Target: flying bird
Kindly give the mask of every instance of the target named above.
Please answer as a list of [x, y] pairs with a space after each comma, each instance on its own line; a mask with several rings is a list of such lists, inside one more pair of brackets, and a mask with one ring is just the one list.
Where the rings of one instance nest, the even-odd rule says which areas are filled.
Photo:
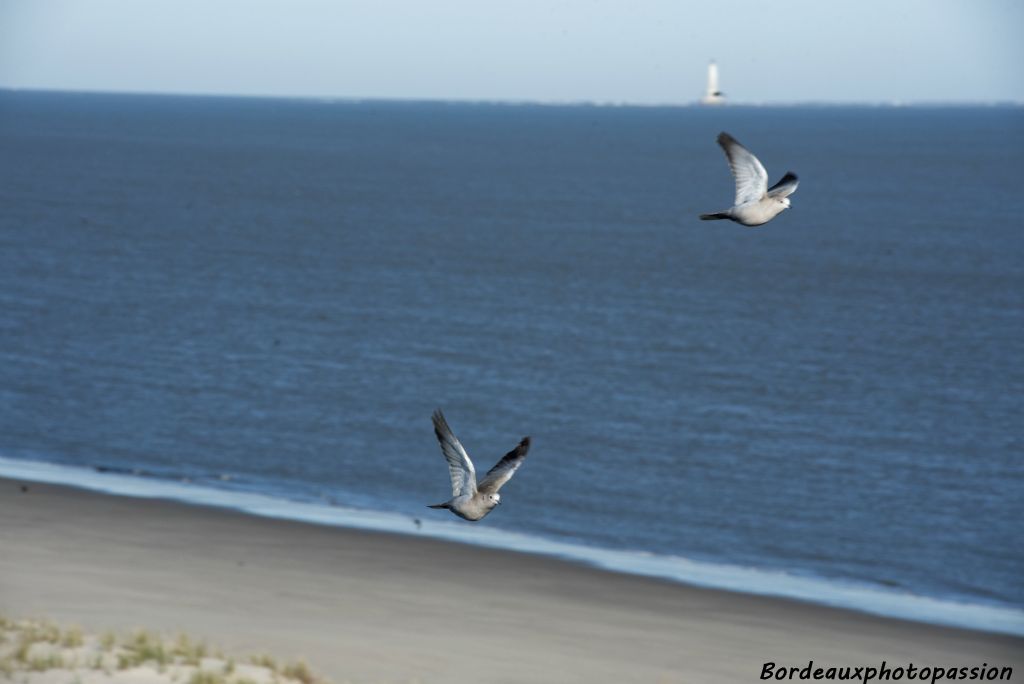
[[442, 412], [439, 408], [432, 415], [435, 434], [448, 465], [452, 488], [452, 498], [447, 502], [429, 506], [430, 508], [447, 509], [457, 516], [470, 521], [477, 521], [483, 518], [500, 503], [499, 489], [508, 482], [524, 460], [530, 447], [530, 437], [524, 437], [515, 449], [509, 452], [488, 471], [482, 481], [478, 485], [474, 466], [467, 453], [448, 425]]
[[716, 140], [726, 154], [736, 184], [735, 206], [724, 211], [700, 215], [701, 220], [712, 220], [729, 219], [746, 226], [759, 226], [765, 224], [790, 206], [789, 195], [796, 191], [799, 182], [796, 174], [788, 171], [781, 180], [770, 188], [767, 187], [768, 175], [761, 162], [748, 150], [728, 133], [721, 132]]

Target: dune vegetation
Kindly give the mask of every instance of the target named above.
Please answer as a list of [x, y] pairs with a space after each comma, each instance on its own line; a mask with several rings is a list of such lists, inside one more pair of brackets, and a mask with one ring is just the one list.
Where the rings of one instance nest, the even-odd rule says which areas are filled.
[[0, 679], [27, 684], [65, 683], [72, 684], [100, 684], [108, 682], [159, 684], [163, 682], [170, 684], [328, 684], [324, 679], [315, 674], [303, 660], [284, 662], [265, 653], [237, 659], [211, 647], [204, 641], [195, 639], [183, 633], [171, 637], [140, 629], [126, 634], [109, 631], [98, 634], [87, 633], [77, 626], [61, 627], [47, 620], [14, 620], [0, 616]]

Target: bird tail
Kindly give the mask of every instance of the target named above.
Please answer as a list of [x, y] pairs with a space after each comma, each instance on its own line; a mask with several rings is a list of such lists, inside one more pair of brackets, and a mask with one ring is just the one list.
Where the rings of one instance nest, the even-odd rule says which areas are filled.
[[729, 212], [717, 212], [715, 213], [705, 214], [701, 214], [700, 217], [701, 220], [716, 220], [729, 219], [730, 217]]
[[434, 505], [428, 505], [429, 508], [438, 509], [450, 509], [450, 504], [446, 502], [447, 503], [443, 503]]

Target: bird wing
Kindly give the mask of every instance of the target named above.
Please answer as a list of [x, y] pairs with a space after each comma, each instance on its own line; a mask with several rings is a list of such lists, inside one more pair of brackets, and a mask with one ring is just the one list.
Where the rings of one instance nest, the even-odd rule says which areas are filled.
[[718, 144], [723, 148], [727, 157], [736, 185], [735, 205], [740, 205], [753, 201], [758, 201], [764, 197], [767, 189], [767, 174], [765, 169], [758, 159], [740, 143], [727, 133], [721, 132], [717, 139]]
[[797, 190], [799, 180], [796, 174], [792, 172], [787, 172], [784, 177], [767, 191], [767, 195], [774, 198], [778, 197], [783, 198], [787, 197]]
[[508, 482], [525, 459], [530, 446], [530, 437], [524, 437], [516, 448], [509, 452], [488, 471], [479, 485], [479, 491], [486, 493], [496, 493], [504, 484]]
[[477, 491], [475, 468], [467, 453], [448, 425], [442, 412], [439, 408], [432, 415], [434, 430], [444, 456], [448, 464], [452, 487], [453, 498], [464, 494], [473, 495]]

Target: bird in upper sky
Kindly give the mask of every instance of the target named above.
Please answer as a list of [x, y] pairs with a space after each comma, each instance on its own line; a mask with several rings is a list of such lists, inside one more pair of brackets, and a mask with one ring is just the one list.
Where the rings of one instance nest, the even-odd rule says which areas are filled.
[[495, 464], [478, 485], [474, 466], [467, 453], [448, 425], [442, 412], [439, 408], [432, 415], [435, 434], [448, 465], [452, 488], [452, 497], [449, 501], [428, 507], [450, 510], [453, 514], [470, 521], [479, 521], [499, 505], [501, 499], [498, 490], [509, 480], [524, 461], [530, 446], [530, 437], [524, 437], [516, 447]]
[[749, 227], [759, 226], [765, 224], [790, 206], [789, 195], [796, 191], [799, 182], [796, 174], [788, 171], [781, 180], [769, 189], [767, 185], [768, 178], [766, 170], [756, 156], [725, 131], [718, 135], [717, 141], [726, 154], [736, 184], [735, 206], [724, 211], [700, 215], [701, 220], [713, 220], [728, 219]]

